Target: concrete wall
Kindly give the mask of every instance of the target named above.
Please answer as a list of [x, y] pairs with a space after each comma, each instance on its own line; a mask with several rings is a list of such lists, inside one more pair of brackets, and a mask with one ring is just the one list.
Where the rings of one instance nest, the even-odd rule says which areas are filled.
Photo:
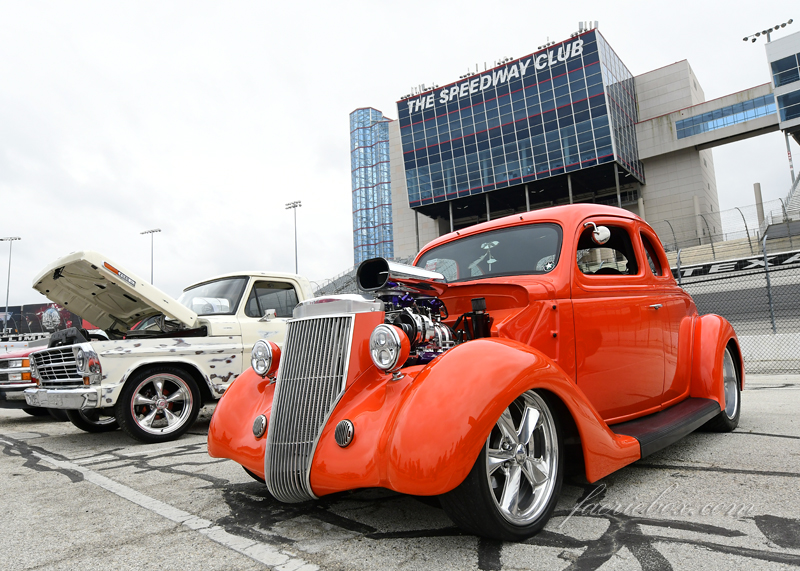
[[705, 101], [705, 95], [687, 60], [683, 60], [643, 74], [635, 77], [635, 85], [637, 96], [639, 118], [640, 122], [700, 103]]
[[400, 133], [399, 120], [389, 122], [390, 157], [394, 253], [396, 258], [412, 256], [418, 253], [415, 215], [418, 219], [420, 248], [433, 239], [439, 236], [439, 226], [435, 220], [422, 215], [418, 215], [409, 207]]
[[[677, 239], [678, 243], [698, 237], [693, 197], [697, 196], [701, 214], [705, 215], [711, 232], [721, 232], [719, 206], [712, 150], [697, 150], [694, 145], [678, 146], [674, 127], [676, 118], [684, 109], [703, 104], [705, 100], [704, 92], [688, 62], [684, 60], [635, 77], [640, 122], [636, 125], [640, 158], [644, 165], [646, 184], [641, 187], [646, 219], [658, 233], [665, 245], [669, 246]], [[675, 239], [671, 229], [663, 220], [669, 220], [675, 232]], [[701, 227], [705, 230], [705, 223], [701, 222]]]
[[[710, 232], [717, 233], [722, 231], [719, 215], [719, 208], [712, 154], [710, 150], [700, 151], [687, 149], [643, 161], [648, 184], [642, 186], [642, 193], [646, 214], [646, 220], [658, 233], [665, 245], [671, 246], [674, 240], [680, 243], [697, 237], [697, 225], [694, 216], [694, 196], [698, 197], [700, 213], [706, 216]], [[708, 231], [702, 232], [706, 227], [701, 220], [701, 236], [707, 236]], [[667, 225], [663, 220], [668, 220], [672, 226]], [[701, 243], [709, 242], [706, 237]], [[675, 238], [671, 235], [674, 229]]]

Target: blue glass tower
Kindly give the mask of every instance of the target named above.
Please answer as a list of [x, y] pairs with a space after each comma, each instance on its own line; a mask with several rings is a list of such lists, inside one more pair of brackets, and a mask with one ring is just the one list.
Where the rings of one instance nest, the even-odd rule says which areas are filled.
[[392, 207], [390, 177], [388, 121], [379, 110], [371, 108], [361, 108], [350, 113], [351, 163], [354, 264], [358, 265], [364, 260], [376, 257], [393, 258]]

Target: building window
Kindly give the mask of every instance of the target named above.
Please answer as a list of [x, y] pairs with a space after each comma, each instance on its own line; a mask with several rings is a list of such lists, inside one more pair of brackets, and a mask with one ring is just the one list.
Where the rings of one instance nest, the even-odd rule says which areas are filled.
[[753, 119], [775, 113], [776, 109], [774, 97], [770, 94], [747, 101], [677, 121], [676, 126], [677, 139], [680, 139], [744, 122]]
[[800, 54], [795, 54], [771, 63], [774, 84], [775, 88], [795, 82], [800, 81], [800, 65], [798, 60], [800, 60]]
[[788, 121], [793, 119], [800, 118], [800, 90], [777, 96], [778, 105], [780, 112], [780, 117], [781, 121]]

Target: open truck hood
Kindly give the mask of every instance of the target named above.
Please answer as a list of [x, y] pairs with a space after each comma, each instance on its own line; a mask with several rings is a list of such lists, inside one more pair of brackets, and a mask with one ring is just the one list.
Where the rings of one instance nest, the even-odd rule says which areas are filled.
[[152, 315], [163, 314], [191, 328], [197, 327], [198, 315], [138, 276], [110, 260], [107, 256], [91, 251], [83, 251], [70, 254], [54, 262], [40, 272], [33, 282], [33, 288], [40, 292], [53, 302], [59, 304], [101, 329], [123, 331], [130, 329], [138, 322]]

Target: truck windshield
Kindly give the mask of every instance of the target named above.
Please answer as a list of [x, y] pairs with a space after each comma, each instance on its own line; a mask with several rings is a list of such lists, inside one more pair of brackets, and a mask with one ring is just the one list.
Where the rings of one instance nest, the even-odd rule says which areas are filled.
[[561, 228], [557, 224], [541, 223], [501, 229], [470, 236], [436, 247], [422, 255], [416, 265], [423, 268], [443, 274], [448, 282], [466, 281], [482, 277], [528, 274], [544, 274], [553, 270], [558, 262], [562, 235]]
[[233, 314], [236, 310], [247, 281], [247, 277], [233, 277], [207, 282], [185, 290], [177, 301], [199, 315]]

